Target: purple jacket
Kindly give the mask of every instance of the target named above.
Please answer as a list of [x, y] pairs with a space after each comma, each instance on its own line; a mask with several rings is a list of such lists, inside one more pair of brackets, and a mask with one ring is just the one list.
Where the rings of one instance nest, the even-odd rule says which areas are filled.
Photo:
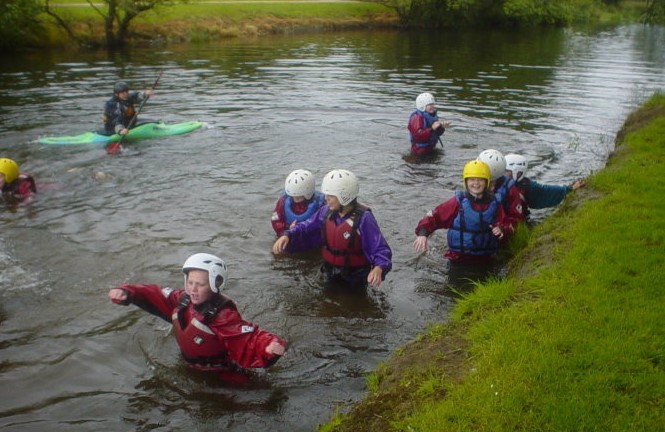
[[[392, 252], [387, 242], [383, 236], [371, 211], [368, 209], [363, 212], [358, 225], [358, 231], [364, 255], [371, 265], [381, 267], [383, 277], [392, 269]], [[306, 221], [296, 224], [293, 229], [283, 232], [290, 238], [287, 248], [288, 252], [297, 252], [323, 246], [323, 232], [324, 222], [329, 210], [328, 205], [324, 205]], [[334, 216], [338, 224], [347, 217]]]

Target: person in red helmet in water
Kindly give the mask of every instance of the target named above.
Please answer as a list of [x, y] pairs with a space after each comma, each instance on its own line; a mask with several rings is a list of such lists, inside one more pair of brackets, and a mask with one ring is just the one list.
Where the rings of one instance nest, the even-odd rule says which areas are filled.
[[114, 303], [124, 305], [133, 304], [171, 323], [175, 332], [175, 336], [183, 357], [190, 366], [199, 369], [221, 372], [241, 372], [241, 368], [267, 368], [274, 364], [285, 352], [285, 342], [274, 334], [260, 329], [254, 324], [243, 320], [234, 302], [221, 292], [227, 280], [227, 267], [223, 260], [216, 256], [205, 253], [197, 253], [187, 259], [182, 267], [186, 288], [177, 290], [152, 284], [138, 285], [125, 284], [109, 290], [108, 297]]

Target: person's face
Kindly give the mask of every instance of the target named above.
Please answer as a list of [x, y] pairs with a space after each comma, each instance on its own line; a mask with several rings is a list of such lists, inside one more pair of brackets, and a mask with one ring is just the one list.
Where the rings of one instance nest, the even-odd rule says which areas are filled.
[[124, 101], [128, 99], [129, 95], [129, 91], [127, 90], [119, 92], [116, 94], [118, 98], [119, 99]]
[[470, 193], [475, 196], [480, 196], [485, 191], [486, 187], [486, 180], [482, 178], [466, 178], [466, 187], [469, 192]]
[[425, 111], [428, 112], [429, 114], [433, 114], [436, 110], [436, 108], [435, 104], [428, 104], [427, 106], [426, 104]]
[[326, 203], [331, 211], [339, 211], [343, 208], [342, 207], [337, 197], [336, 197], [332, 195], [327, 195], [326, 193], [325, 198]]
[[291, 197], [294, 203], [299, 203], [305, 201], [305, 197], [303, 196], [293, 196]]
[[197, 305], [204, 303], [210, 299], [213, 295], [213, 293], [209, 284], [208, 276], [208, 272], [201, 270], [195, 270], [189, 270], [187, 275], [186, 286], [186, 292], [190, 297], [192, 304]]

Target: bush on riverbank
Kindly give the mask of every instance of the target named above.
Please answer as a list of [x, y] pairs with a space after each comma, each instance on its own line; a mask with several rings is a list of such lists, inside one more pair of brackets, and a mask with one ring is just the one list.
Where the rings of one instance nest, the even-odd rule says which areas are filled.
[[662, 259], [665, 254], [665, 182], [661, 181], [665, 155], [665, 94], [658, 94], [628, 118], [618, 137], [618, 145], [606, 168], [589, 179], [589, 187], [577, 191], [554, 216], [533, 231], [527, 247], [513, 260], [508, 278], [483, 283], [457, 304], [449, 324], [437, 324], [368, 377], [371, 393], [347, 415], [339, 415], [320, 429], [325, 431], [392, 430], [424, 431], [445, 430], [490, 430], [494, 431], [537, 430], [660, 430], [665, 422], [665, 290], [661, 287], [665, 274]]
[[566, 26], [575, 23], [597, 22], [600, 18], [615, 20], [611, 15], [626, 16], [631, 20], [638, 20], [641, 12], [647, 8], [647, 1], [574, 0], [399, 0], [383, 0], [382, 2], [396, 11], [402, 24], [411, 27], [451, 27], [484, 25], [503, 26]]

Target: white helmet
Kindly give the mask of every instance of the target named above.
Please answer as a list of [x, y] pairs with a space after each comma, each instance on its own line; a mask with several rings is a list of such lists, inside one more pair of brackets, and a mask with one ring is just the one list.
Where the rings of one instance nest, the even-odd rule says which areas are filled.
[[321, 192], [327, 195], [335, 196], [339, 201], [341, 205], [347, 205], [357, 198], [359, 191], [359, 184], [355, 175], [350, 171], [342, 169], [335, 169], [326, 174], [323, 179], [321, 187]]
[[210, 288], [215, 293], [219, 293], [226, 282], [227, 276], [227, 267], [224, 261], [218, 257], [207, 253], [196, 253], [198, 254], [191, 255], [185, 262], [182, 269], [185, 276], [185, 285], [187, 280], [187, 275], [189, 271], [194, 269], [208, 272]]
[[310, 171], [304, 170], [295, 170], [288, 175], [285, 182], [285, 190], [286, 194], [293, 197], [296, 196], [304, 196], [308, 201], [313, 196], [315, 188], [315, 180], [313, 175]]
[[484, 162], [490, 167], [490, 171], [491, 181], [495, 181], [501, 177], [504, 176], [506, 168], [506, 162], [504, 157], [502, 153], [496, 150], [492, 149], [488, 149], [480, 153], [477, 160]]
[[435, 104], [435, 100], [434, 96], [430, 93], [423, 93], [419, 95], [418, 95], [416, 99], [416, 109], [420, 111], [424, 111], [428, 104]]
[[526, 174], [528, 167], [528, 163], [527, 159], [523, 156], [516, 154], [509, 154], [505, 156], [506, 166], [506, 170], [510, 170], [512, 173], [512, 178], [517, 182], [524, 178]]

